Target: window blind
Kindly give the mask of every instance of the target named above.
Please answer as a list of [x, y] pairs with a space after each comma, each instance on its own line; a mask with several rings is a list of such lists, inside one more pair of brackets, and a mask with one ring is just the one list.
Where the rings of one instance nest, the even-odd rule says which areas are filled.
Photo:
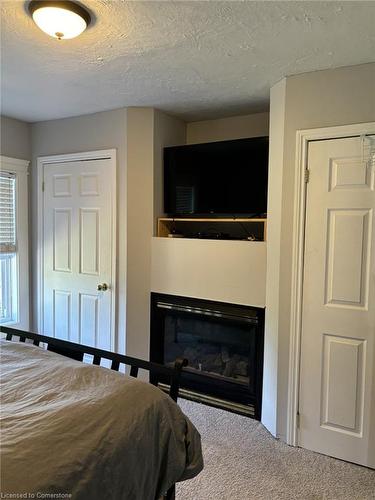
[[16, 194], [16, 178], [15, 174], [9, 173], [1, 170], [0, 175], [0, 253], [11, 253], [16, 251], [16, 202], [15, 198]]

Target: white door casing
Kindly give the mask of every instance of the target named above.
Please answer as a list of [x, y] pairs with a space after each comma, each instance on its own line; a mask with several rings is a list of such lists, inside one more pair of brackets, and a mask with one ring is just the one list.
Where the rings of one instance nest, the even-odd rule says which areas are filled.
[[375, 467], [375, 433], [374, 429], [375, 409], [375, 389], [373, 380], [375, 365], [375, 273], [374, 210], [375, 206], [374, 175], [375, 164], [364, 154], [363, 141], [361, 137], [354, 137], [310, 142], [308, 150], [308, 164], [310, 178], [307, 190], [306, 211], [300, 376], [300, 398], [299, 402], [300, 424], [298, 444], [305, 448], [370, 467]]
[[306, 194], [308, 184], [306, 183], [307, 155], [309, 143], [313, 141], [375, 134], [375, 122], [363, 123], [302, 130], [297, 130], [296, 135], [295, 176], [293, 231], [293, 244], [291, 296], [291, 314], [289, 360], [288, 389], [287, 422], [286, 442], [293, 446], [298, 446], [298, 413], [299, 399], [300, 353], [302, 317], [303, 276], [304, 266], [305, 226]]
[[[115, 151], [111, 150], [71, 155], [65, 155], [38, 159], [38, 166], [40, 194], [39, 203], [39, 331], [47, 335], [111, 350], [116, 348], [115, 338], [116, 240], [116, 167]], [[108, 285], [108, 291], [98, 291], [96, 287], [104, 283]]]

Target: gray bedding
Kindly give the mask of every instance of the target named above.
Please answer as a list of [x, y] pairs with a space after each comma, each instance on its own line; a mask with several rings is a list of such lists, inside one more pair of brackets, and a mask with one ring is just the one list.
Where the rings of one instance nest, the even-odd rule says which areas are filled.
[[1, 340], [1, 493], [30, 493], [69, 494], [74, 499], [156, 500], [174, 483], [194, 477], [200, 472], [203, 466], [199, 433], [175, 403], [164, 393], [152, 385], [107, 369], [78, 362], [27, 344]]

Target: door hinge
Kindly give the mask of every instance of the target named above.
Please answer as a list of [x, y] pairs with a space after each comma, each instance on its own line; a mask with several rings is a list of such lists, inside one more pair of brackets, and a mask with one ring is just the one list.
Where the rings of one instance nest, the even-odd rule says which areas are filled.
[[310, 175], [310, 171], [309, 169], [305, 169], [305, 183], [308, 183], [309, 181]]
[[296, 424], [298, 430], [300, 427], [300, 414], [301, 413], [297, 412], [296, 417]]
[[46, 191], [45, 190], [45, 183], [46, 182], [42, 181], [42, 192]]

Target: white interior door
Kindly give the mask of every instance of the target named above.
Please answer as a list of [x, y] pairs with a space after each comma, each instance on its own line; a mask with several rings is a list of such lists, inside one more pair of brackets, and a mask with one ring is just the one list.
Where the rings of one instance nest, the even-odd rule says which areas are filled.
[[374, 240], [374, 210], [375, 206], [374, 179], [375, 158], [371, 163], [361, 138], [348, 138], [310, 142], [308, 150], [308, 163], [310, 178], [307, 188], [305, 250], [300, 377], [300, 420], [299, 445], [305, 448], [370, 467], [375, 467], [375, 360], [375, 263]]
[[[115, 245], [113, 231], [113, 214], [112, 191], [114, 173], [110, 159], [89, 160], [44, 164], [43, 169], [44, 190], [43, 225], [43, 334], [105, 349], [114, 349], [113, 333], [114, 317], [114, 257]], [[107, 286], [107, 290], [98, 291], [98, 285]]]

